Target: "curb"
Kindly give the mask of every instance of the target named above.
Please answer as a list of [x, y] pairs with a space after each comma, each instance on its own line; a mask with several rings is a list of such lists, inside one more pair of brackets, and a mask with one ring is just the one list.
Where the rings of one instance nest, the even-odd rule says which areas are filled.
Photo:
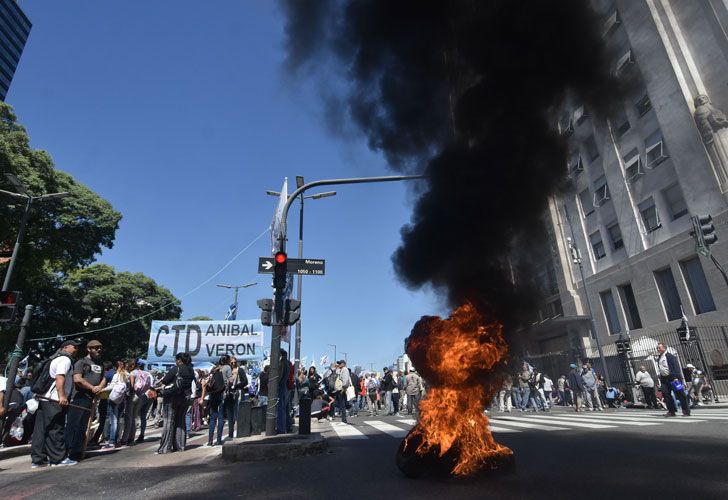
[[327, 447], [326, 439], [320, 434], [300, 435], [296, 434], [265, 437], [252, 441], [225, 443], [222, 448], [222, 458], [227, 461], [235, 462], [248, 461], [262, 461], [280, 459], [285, 459], [322, 453]]
[[7, 459], [16, 457], [26, 455], [30, 456], [31, 444], [26, 444], [24, 445], [20, 445], [2, 448], [0, 448], [0, 461]]

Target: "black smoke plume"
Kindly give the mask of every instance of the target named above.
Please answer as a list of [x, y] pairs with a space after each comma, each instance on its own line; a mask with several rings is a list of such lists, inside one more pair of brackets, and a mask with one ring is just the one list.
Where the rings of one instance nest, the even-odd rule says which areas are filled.
[[[513, 327], [529, 302], [512, 284], [514, 255], [526, 247], [540, 229], [548, 197], [565, 183], [567, 146], [555, 127], [557, 111], [567, 97], [585, 105], [595, 113], [603, 113], [622, 94], [610, 71], [609, 56], [602, 40], [600, 17], [586, 0], [454, 0], [450, 1], [396, 0], [289, 0], [282, 2], [286, 16], [287, 65], [292, 74], [320, 77], [330, 113], [343, 113], [345, 120], [366, 136], [370, 147], [383, 153], [391, 167], [399, 171], [427, 173], [426, 187], [417, 201], [410, 224], [402, 229], [402, 245], [393, 256], [394, 267], [403, 281], [413, 289], [429, 285], [444, 292], [453, 307], [469, 299]], [[346, 82], [340, 92], [330, 79]], [[329, 122], [341, 123], [342, 116], [334, 116]]]

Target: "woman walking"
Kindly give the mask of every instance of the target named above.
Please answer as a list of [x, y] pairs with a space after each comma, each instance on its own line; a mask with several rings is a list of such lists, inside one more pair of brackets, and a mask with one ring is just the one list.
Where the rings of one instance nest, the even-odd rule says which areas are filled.
[[169, 370], [161, 382], [164, 387], [163, 398], [163, 430], [159, 448], [156, 454], [164, 454], [176, 451], [184, 451], [186, 443], [186, 425], [185, 418], [191, 392], [191, 387], [194, 374], [190, 355], [186, 353], [177, 353], [175, 360], [176, 366]]

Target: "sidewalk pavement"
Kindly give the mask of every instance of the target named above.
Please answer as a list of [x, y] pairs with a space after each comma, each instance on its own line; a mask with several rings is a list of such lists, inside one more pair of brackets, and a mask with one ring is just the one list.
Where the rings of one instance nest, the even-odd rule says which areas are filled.
[[20, 445], [0, 448], [0, 461], [7, 459], [12, 458], [23, 455], [30, 455], [31, 444], [23, 444], [25, 445]]

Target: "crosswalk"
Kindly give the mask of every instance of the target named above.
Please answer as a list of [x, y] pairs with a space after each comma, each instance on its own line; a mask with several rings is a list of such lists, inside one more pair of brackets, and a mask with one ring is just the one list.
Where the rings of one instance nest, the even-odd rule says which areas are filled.
[[[501, 433], [544, 432], [564, 432], [572, 430], [590, 431], [610, 431], [620, 429], [644, 429], [647, 433], [660, 426], [675, 424], [675, 428], [684, 430], [707, 423], [725, 425], [728, 431], [728, 408], [722, 409], [694, 411], [691, 417], [683, 417], [665, 418], [662, 412], [652, 411], [613, 411], [576, 413], [572, 411], [563, 410], [546, 413], [497, 413], [489, 415], [491, 431], [496, 435]], [[344, 440], [360, 440], [378, 436], [388, 436], [402, 439], [415, 424], [417, 420], [401, 418], [390, 421], [372, 420], [349, 421], [352, 425], [345, 425], [338, 422], [322, 422], [318, 424], [319, 430]]]

